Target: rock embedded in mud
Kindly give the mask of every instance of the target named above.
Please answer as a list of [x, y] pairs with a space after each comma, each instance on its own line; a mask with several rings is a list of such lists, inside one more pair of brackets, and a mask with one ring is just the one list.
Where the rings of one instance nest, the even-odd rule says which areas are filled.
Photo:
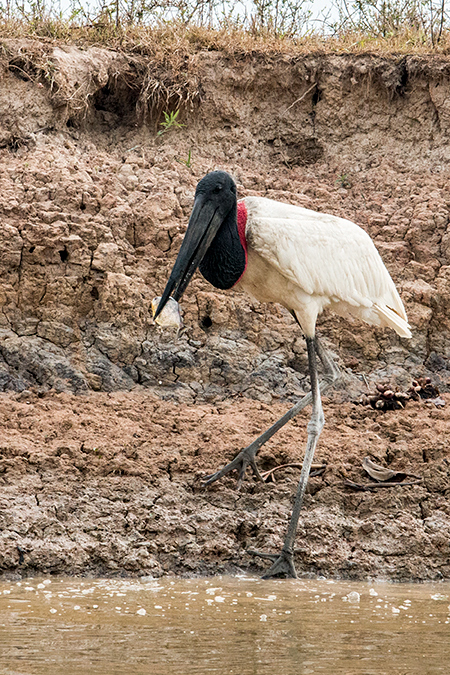
[[404, 409], [409, 398], [409, 394], [407, 393], [392, 389], [388, 383], [379, 383], [376, 385], [377, 393], [370, 395], [363, 394], [360, 399], [359, 403], [366, 406], [369, 405], [374, 409], [385, 412], [389, 410], [395, 410]]
[[408, 389], [408, 393], [411, 399], [417, 400], [424, 399], [436, 399], [439, 395], [439, 389], [431, 383], [431, 377], [423, 377], [412, 381], [412, 386]]
[[363, 405], [369, 405], [373, 408], [382, 411], [402, 409], [405, 407], [408, 400], [433, 400], [438, 407], [445, 405], [445, 401], [439, 397], [439, 389], [431, 383], [431, 377], [422, 377], [414, 380], [406, 392], [402, 392], [397, 389], [394, 390], [389, 383], [381, 382], [376, 385], [377, 392], [371, 395], [363, 394], [358, 402]]

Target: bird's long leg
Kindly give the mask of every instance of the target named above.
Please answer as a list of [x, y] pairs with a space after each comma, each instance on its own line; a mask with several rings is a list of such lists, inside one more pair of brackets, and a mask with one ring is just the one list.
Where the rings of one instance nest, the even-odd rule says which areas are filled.
[[305, 491], [317, 442], [324, 425], [324, 417], [321, 400], [320, 386], [317, 372], [316, 349], [322, 361], [329, 358], [321, 346], [318, 347], [313, 338], [306, 338], [308, 354], [309, 369], [311, 381], [312, 413], [308, 426], [308, 436], [306, 450], [291, 517], [282, 550], [279, 555], [260, 553], [254, 551], [250, 553], [275, 561], [272, 567], [264, 574], [263, 578], [282, 577], [297, 578], [293, 557], [293, 547]]
[[[313, 390], [307, 394], [275, 423], [248, 446], [241, 451], [231, 462], [215, 473], [205, 478], [204, 485], [208, 485], [220, 479], [229, 473], [234, 470], [238, 470], [238, 485], [239, 487], [247, 469], [250, 466], [258, 479], [262, 480], [256, 464], [256, 456], [262, 446], [280, 429], [310, 403], [313, 401]], [[331, 387], [339, 377], [339, 371], [336, 365], [330, 356], [322, 346], [317, 337], [311, 339], [317, 353], [325, 371], [325, 379], [319, 385], [321, 394]]]

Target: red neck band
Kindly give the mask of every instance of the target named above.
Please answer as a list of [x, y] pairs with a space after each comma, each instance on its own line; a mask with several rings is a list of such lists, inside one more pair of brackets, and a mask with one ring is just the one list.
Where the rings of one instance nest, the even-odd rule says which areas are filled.
[[243, 272], [236, 283], [238, 283], [244, 274], [247, 267], [248, 256], [247, 251], [247, 243], [245, 234], [246, 230], [247, 214], [247, 209], [244, 201], [242, 200], [237, 203], [237, 220], [238, 232], [241, 244], [244, 250], [245, 256], [245, 267]]

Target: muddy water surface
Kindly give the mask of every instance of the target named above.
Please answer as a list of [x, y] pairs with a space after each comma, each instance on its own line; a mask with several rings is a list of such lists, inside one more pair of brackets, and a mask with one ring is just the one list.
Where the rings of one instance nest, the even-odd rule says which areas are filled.
[[215, 577], [207, 579], [183, 580], [160, 579], [122, 580], [33, 579], [0, 584], [0, 672], [5, 675], [147, 674], [152, 675], [208, 674], [263, 675], [267, 674], [300, 675], [319, 673], [350, 675], [425, 675], [450, 673], [450, 584], [396, 585], [335, 582], [323, 580], [267, 581], [250, 578]]

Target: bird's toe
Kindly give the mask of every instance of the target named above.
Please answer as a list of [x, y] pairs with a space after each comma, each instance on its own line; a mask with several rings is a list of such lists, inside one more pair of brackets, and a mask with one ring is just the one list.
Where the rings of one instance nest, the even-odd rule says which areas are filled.
[[273, 565], [262, 575], [262, 579], [279, 578], [298, 578], [295, 567], [293, 557], [293, 553], [284, 549], [278, 554], [274, 554], [250, 550], [246, 551], [249, 553], [256, 556], [273, 561]]
[[228, 464], [218, 471], [208, 476], [203, 479], [203, 486], [205, 487], [220, 479], [235, 469], [238, 473], [237, 487], [240, 488], [246, 472], [249, 466], [250, 466], [258, 481], [264, 482], [257, 466], [255, 459], [255, 453], [245, 448]]

